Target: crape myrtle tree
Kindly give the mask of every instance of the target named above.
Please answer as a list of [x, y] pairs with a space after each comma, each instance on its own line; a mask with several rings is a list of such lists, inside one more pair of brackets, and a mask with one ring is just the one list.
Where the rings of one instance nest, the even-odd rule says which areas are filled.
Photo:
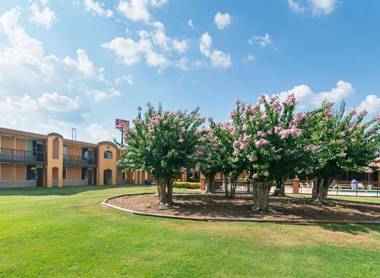
[[379, 154], [380, 142], [380, 127], [379, 118], [367, 121], [365, 119], [367, 113], [364, 111], [358, 113], [355, 109], [346, 114], [345, 103], [341, 104], [338, 112], [333, 112], [333, 104], [328, 102], [324, 102], [321, 107], [309, 113], [306, 119], [301, 125], [304, 131], [302, 136], [308, 144], [304, 150], [309, 153], [305, 158], [305, 162], [304, 173], [313, 179], [312, 201], [319, 204], [328, 203], [327, 198], [329, 186], [335, 178], [348, 170], [359, 171], [368, 166]]
[[182, 169], [193, 167], [194, 163], [195, 147], [198, 143], [199, 136], [198, 129], [204, 122], [204, 118], [199, 115], [198, 108], [190, 112], [184, 111], [179, 111], [175, 112], [163, 111], [161, 104], [157, 109], [148, 103], [147, 109], [143, 115], [142, 109], [138, 107], [138, 113], [137, 117], [133, 122], [133, 126], [127, 130], [125, 145], [122, 149], [122, 153], [119, 165], [123, 170], [132, 169], [142, 169], [151, 173], [157, 185], [158, 203], [169, 205], [173, 204], [172, 197], [173, 187], [173, 183], [180, 173]]
[[221, 164], [221, 172], [224, 176], [224, 182], [226, 198], [233, 198], [235, 195], [236, 184], [239, 176], [247, 167], [246, 162], [247, 161], [243, 156], [236, 153], [234, 149], [233, 144], [236, 140], [238, 133], [236, 126], [239, 126], [239, 124], [234, 122], [235, 120], [240, 121], [241, 115], [240, 102], [237, 102], [236, 109], [231, 112], [231, 118], [229, 122], [217, 123], [211, 122], [211, 127], [213, 128], [215, 136], [220, 144], [220, 150], [218, 154]]
[[223, 168], [223, 157], [222, 153], [223, 147], [218, 139], [215, 134], [215, 125], [210, 118], [210, 128], [203, 128], [199, 130], [199, 145], [196, 146], [196, 168], [204, 175], [206, 180], [205, 189], [205, 193], [215, 193], [215, 177], [218, 172], [222, 172]]
[[[233, 143], [234, 153], [237, 157], [244, 157], [243, 163], [248, 171], [248, 178], [254, 183], [254, 211], [263, 211], [268, 210], [270, 188], [277, 182], [281, 184], [286, 178], [295, 173], [297, 166], [297, 158], [299, 155], [297, 143], [302, 130], [297, 126], [304, 119], [304, 114], [299, 114], [295, 117], [294, 110], [296, 103], [294, 95], [289, 95], [287, 99], [282, 103], [278, 96], [269, 97], [265, 96], [260, 97], [258, 101], [255, 105], [249, 104], [241, 104], [240, 109], [242, 112], [241, 119], [237, 128], [239, 136], [237, 140]], [[236, 119], [235, 123], [239, 123]], [[248, 163], [244, 163], [247, 159]]]

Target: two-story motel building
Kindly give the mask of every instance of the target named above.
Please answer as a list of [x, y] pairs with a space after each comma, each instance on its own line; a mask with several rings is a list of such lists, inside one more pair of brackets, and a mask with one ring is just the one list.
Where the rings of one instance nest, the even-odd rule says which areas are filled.
[[151, 177], [145, 171], [131, 171], [122, 174], [117, 165], [117, 161], [119, 157], [119, 151], [117, 147], [114, 143], [105, 141], [95, 144], [73, 140], [66, 139], [57, 133], [51, 133], [46, 135], [3, 128], [0, 128], [0, 188], [9, 187], [33, 187], [37, 186], [52, 187], [74, 186], [81, 185], [112, 185], [126, 183], [142, 184]]

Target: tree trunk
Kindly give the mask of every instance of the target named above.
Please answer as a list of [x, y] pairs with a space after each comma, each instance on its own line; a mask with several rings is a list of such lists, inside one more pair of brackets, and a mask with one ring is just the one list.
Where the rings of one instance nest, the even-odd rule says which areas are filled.
[[235, 196], [236, 191], [236, 187], [237, 183], [235, 179], [233, 180], [231, 180], [231, 187], [230, 194], [229, 198], [234, 198]]
[[313, 201], [311, 202], [316, 202], [317, 198], [318, 200], [318, 195], [319, 195], [321, 179], [316, 177], [316, 178], [313, 179], [312, 196], [311, 200]]
[[[170, 186], [168, 185], [167, 180], [167, 179], [162, 178], [157, 180], [157, 186], [158, 200], [157, 204], [161, 204], [169, 206], [173, 204], [172, 199], [172, 185]], [[167, 190], [168, 188], [168, 192]]]
[[274, 192], [273, 191], [273, 196], [285, 197], [285, 183], [283, 179], [284, 178], [279, 178], [276, 183], [276, 188]]
[[173, 180], [169, 178], [167, 182], [167, 191], [168, 201], [169, 201], [168, 203], [169, 205], [173, 205], [174, 204], [173, 200], [172, 196], [173, 198], [173, 182], [174, 182]]
[[226, 175], [224, 180], [225, 192], [225, 197], [228, 198], [229, 198], [228, 182], [228, 178]]
[[327, 199], [328, 194], [328, 190], [331, 183], [333, 179], [332, 178], [328, 178], [324, 177], [326, 178], [318, 178], [314, 179], [313, 183], [312, 200], [313, 203], [322, 204], [327, 204], [329, 203]]
[[215, 173], [205, 174], [206, 180], [205, 189], [205, 193], [215, 193], [215, 189], [214, 185], [215, 177], [216, 174]]
[[268, 211], [269, 205], [269, 195], [271, 187], [271, 183], [267, 182], [255, 182], [254, 185], [254, 211], [257, 212], [263, 212]]

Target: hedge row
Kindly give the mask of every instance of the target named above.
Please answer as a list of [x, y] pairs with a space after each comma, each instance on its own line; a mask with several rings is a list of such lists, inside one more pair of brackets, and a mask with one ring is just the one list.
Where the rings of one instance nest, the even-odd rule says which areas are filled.
[[180, 188], [195, 189], [200, 189], [200, 183], [198, 182], [174, 182], [173, 186], [176, 188]]

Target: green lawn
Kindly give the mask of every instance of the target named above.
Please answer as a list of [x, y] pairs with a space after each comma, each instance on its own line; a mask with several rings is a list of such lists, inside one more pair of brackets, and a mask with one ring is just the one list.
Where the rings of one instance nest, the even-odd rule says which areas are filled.
[[161, 219], [151, 217], [135, 216], [123, 212], [100, 206], [100, 202], [107, 197], [128, 193], [153, 191], [153, 187], [107, 187], [91, 187], [56, 189], [26, 189], [0, 190], [0, 277], [115, 277], [122, 276], [147, 277], [380, 277], [380, 226], [346, 225], [312, 225], [308, 226], [246, 223], [211, 223]]

